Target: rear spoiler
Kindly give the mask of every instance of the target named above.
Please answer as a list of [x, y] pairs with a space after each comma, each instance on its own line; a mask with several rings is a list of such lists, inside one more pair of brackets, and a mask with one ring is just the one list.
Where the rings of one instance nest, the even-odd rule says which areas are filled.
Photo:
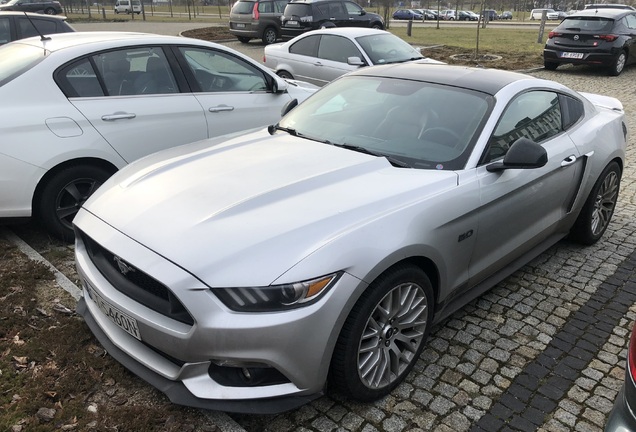
[[608, 109], [617, 111], [624, 112], [624, 109], [622, 103], [618, 99], [613, 97], [590, 93], [580, 92], [579, 93], [595, 105], [601, 107]]

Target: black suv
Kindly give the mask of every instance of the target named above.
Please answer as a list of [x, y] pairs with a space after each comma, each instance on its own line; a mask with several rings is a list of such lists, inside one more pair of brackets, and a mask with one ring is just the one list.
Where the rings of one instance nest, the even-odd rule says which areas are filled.
[[384, 29], [384, 22], [381, 16], [367, 12], [356, 3], [344, 0], [294, 0], [287, 4], [282, 15], [281, 31], [283, 38], [292, 38], [306, 31], [322, 28], [335, 27], [366, 27], [380, 29]]
[[60, 14], [63, 12], [60, 2], [56, 1], [42, 0], [11, 0], [6, 3], [0, 5], [0, 11], [17, 11], [30, 12], [43, 13], [51, 15]]
[[270, 44], [275, 42], [280, 35], [281, 16], [288, 0], [240, 0], [235, 3], [230, 12], [229, 32], [237, 37], [242, 43], [247, 43], [254, 38], [260, 38], [264, 44]]

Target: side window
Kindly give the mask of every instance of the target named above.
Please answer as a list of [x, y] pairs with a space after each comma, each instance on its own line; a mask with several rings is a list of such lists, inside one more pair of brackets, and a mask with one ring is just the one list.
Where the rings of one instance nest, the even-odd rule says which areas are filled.
[[183, 47], [179, 49], [185, 58], [198, 84], [200, 92], [236, 92], [259, 91], [268, 91], [268, 86], [265, 77], [261, 71], [247, 62], [222, 51], [187, 47]]
[[33, 36], [38, 36], [38, 32], [33, 25], [35, 25], [40, 32], [45, 35], [55, 33], [57, 26], [55, 22], [48, 20], [43, 20], [35, 18], [31, 18], [33, 24], [27, 18], [20, 17], [18, 20], [18, 24], [20, 31], [21, 38], [25, 38]]
[[345, 11], [342, 3], [338, 1], [339, 2], [330, 2], [329, 5], [329, 18], [337, 18], [342, 17], [345, 15]]
[[564, 130], [568, 129], [582, 118], [584, 114], [584, 105], [580, 100], [564, 95], [559, 96], [561, 106], [563, 121], [563, 126]]
[[535, 142], [540, 143], [562, 131], [562, 115], [557, 94], [549, 91], [533, 91], [518, 96], [507, 107], [501, 117], [489, 141], [488, 149], [484, 159], [486, 163], [504, 156], [512, 144], [518, 139], [524, 137], [530, 139]]
[[101, 74], [109, 96], [175, 93], [179, 92], [173, 73], [163, 50], [158, 47], [140, 47], [101, 53], [93, 56], [94, 63]]
[[269, 1], [265, 2], [260, 2], [258, 8], [259, 12], [264, 13], [272, 13], [274, 12], [273, 7], [273, 2]]
[[314, 35], [305, 37], [297, 42], [290, 46], [289, 51], [290, 53], [307, 56], [316, 57], [318, 54], [318, 47], [320, 39], [320, 35]]
[[358, 16], [362, 15], [362, 8], [358, 5], [354, 3], [350, 2], [344, 2], [345, 7], [349, 15], [354, 15]]
[[632, 29], [636, 29], [636, 15], [634, 14], [630, 14], [625, 17], [628, 28]]
[[10, 22], [10, 18], [8, 17], [0, 17], [0, 44], [4, 44], [9, 42], [11, 41]]
[[105, 96], [96, 73], [89, 59], [84, 58], [67, 66], [60, 71], [57, 76], [57, 80], [66, 96], [70, 98], [75, 97], [96, 97]]
[[361, 54], [355, 45], [348, 39], [343, 37], [330, 35], [323, 35], [320, 42], [318, 53], [318, 57], [325, 59], [343, 63], [347, 63], [348, 57], [356, 56], [362, 58]]
[[279, 1], [274, 1], [274, 8], [276, 13], [283, 13], [286, 6], [288, 2], [287, 0], [277, 0]]

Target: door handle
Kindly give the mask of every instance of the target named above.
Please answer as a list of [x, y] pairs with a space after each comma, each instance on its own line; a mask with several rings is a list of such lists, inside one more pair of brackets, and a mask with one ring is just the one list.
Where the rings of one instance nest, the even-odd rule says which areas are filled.
[[115, 114], [101, 116], [103, 117], [100, 118], [104, 121], [113, 121], [125, 119], [132, 119], [136, 118], [136, 114], [132, 113], [113, 113]]
[[234, 110], [234, 106], [220, 105], [218, 106], [209, 108], [209, 112], [216, 113], [214, 112], [232, 111]]
[[570, 155], [561, 162], [561, 167], [565, 167], [570, 165], [574, 163], [576, 160], [577, 159], [575, 155]]
[[314, 66], [320, 66], [320, 67], [324, 65], [319, 61], [316, 61], [314, 64]]

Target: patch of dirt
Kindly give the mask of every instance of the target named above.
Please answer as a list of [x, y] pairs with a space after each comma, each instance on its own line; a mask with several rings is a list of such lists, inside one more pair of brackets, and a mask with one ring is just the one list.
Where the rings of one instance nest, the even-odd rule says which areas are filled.
[[[75, 300], [55, 283], [53, 275], [45, 265], [30, 260], [15, 246], [0, 236], [0, 430], [14, 432], [41, 432], [54, 430], [73, 431], [189, 431], [214, 432], [219, 428], [199, 410], [186, 408], [173, 404], [162, 394], [135, 376], [108, 355], [91, 333], [81, 317], [75, 313]], [[74, 273], [68, 264], [72, 259], [72, 247], [52, 241], [42, 251], [64, 266], [72, 280]]]
[[[452, 64], [459, 65], [484, 67], [508, 70], [527, 70], [543, 66], [543, 60], [540, 54], [533, 55], [517, 54], [512, 54], [504, 52], [493, 52], [481, 53], [475, 58], [475, 52], [469, 52], [464, 48], [442, 45], [444, 46], [426, 47], [422, 47], [422, 54], [430, 58]], [[226, 27], [210, 27], [190, 30], [183, 33], [184, 36], [211, 41], [230, 40], [234, 40], [235, 36], [230, 33]], [[493, 57], [499, 57], [501, 58], [493, 61]], [[261, 43], [258, 41], [253, 41], [249, 43]], [[454, 56], [459, 58], [450, 58]]]

